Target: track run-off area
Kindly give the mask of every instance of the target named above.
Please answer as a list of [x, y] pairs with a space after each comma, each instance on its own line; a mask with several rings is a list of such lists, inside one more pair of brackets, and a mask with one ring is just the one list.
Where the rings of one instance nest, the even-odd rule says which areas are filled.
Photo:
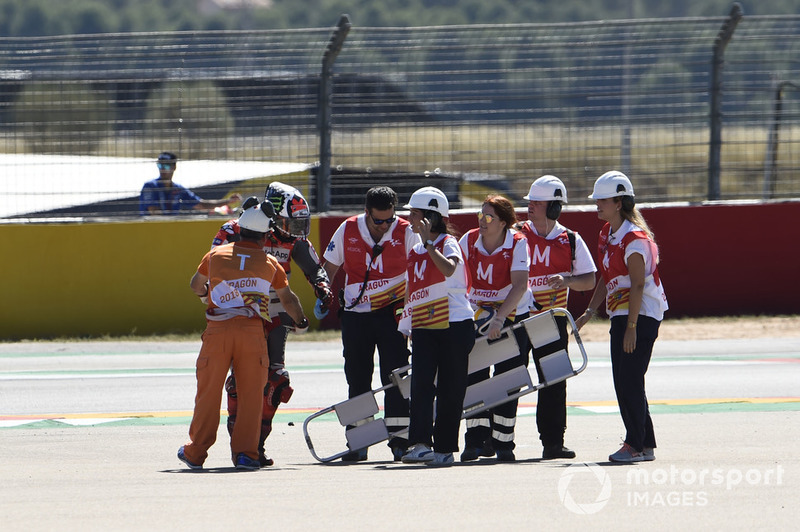
[[[656, 462], [611, 466], [607, 456], [618, 449], [625, 432], [615, 403], [607, 341], [584, 342], [589, 361], [585, 371], [568, 380], [568, 425], [565, 444], [577, 452], [577, 459], [542, 461], [535, 416], [536, 392], [522, 397], [516, 426], [517, 462], [505, 464], [488, 458], [443, 469], [394, 463], [384, 443], [370, 447], [369, 460], [351, 465], [318, 462], [307, 449], [302, 422], [313, 413], [348, 398], [339, 341], [309, 342], [292, 337], [287, 345], [287, 365], [295, 391], [290, 402], [279, 409], [266, 447], [276, 465], [253, 473], [237, 473], [231, 465], [223, 402], [219, 435], [202, 472], [188, 471], [174, 455], [187, 438], [195, 391], [194, 364], [201, 342], [29, 342], [0, 344], [0, 508], [6, 530], [214, 530], [234, 526], [240, 530], [263, 530], [267, 525], [289, 530], [435, 530], [530, 527], [545, 522], [554, 528], [633, 529], [645, 524], [654, 531], [688, 526], [718, 529], [766, 528], [789, 529], [800, 519], [800, 454], [794, 451], [800, 431], [800, 337], [692, 340], [658, 340], [647, 376], [647, 390], [658, 443]], [[344, 450], [344, 430], [331, 414], [307, 425], [318, 455], [325, 456]], [[571, 345], [574, 366], [578, 364], [577, 346]]]

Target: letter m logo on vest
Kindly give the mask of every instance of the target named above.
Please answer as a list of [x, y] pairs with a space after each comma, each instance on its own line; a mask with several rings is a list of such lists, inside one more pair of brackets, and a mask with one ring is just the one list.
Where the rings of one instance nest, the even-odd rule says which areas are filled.
[[483, 268], [483, 264], [480, 262], [478, 262], [476, 275], [478, 279], [482, 280], [487, 281], [490, 286], [492, 284], [492, 280], [493, 264], [489, 264], [487, 269], [484, 272]]
[[544, 262], [545, 266], [549, 266], [550, 262], [550, 246], [545, 247], [544, 252], [540, 251], [538, 245], [535, 245], [532, 255], [532, 264], [538, 264]]
[[427, 264], [427, 260], [425, 260], [414, 264], [414, 271], [415, 281], [420, 281], [424, 279]]
[[373, 260], [372, 256], [367, 252], [365, 262], [367, 268], [370, 268], [370, 264], [372, 264], [372, 269], [377, 271], [383, 274], [383, 259], [381, 255]]

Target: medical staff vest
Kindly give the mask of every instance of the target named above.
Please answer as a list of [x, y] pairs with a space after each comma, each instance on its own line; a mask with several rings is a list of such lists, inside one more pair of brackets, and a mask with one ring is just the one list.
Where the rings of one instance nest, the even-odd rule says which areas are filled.
[[554, 308], [566, 308], [569, 289], [563, 288], [558, 290], [552, 289], [547, 283], [547, 279], [552, 275], [572, 272], [572, 250], [567, 231], [562, 232], [554, 239], [549, 240], [535, 233], [530, 223], [523, 223], [521, 230], [528, 242], [531, 260], [528, 284], [535, 301], [542, 309], [532, 309], [533, 313], [542, 312]]
[[[405, 274], [407, 262], [405, 237], [408, 224], [406, 220], [398, 219], [389, 239], [379, 246], [366, 242], [358, 228], [357, 215], [346, 219], [343, 238], [344, 250], [343, 267], [346, 273], [344, 293], [345, 310], [359, 312], [368, 312], [381, 309], [405, 298]], [[367, 272], [369, 270], [369, 278], [359, 299]]]
[[[275, 258], [266, 254], [262, 249], [236, 243], [229, 243], [210, 250], [197, 270], [209, 276], [209, 296], [208, 311], [213, 313], [215, 306], [222, 309], [249, 308], [266, 321], [271, 321], [269, 315], [269, 292], [280, 266]], [[284, 275], [283, 282], [278, 288], [286, 287]]]
[[[658, 259], [658, 249], [656, 245], [644, 231], [638, 230], [630, 231], [623, 236], [618, 243], [610, 244], [609, 239], [611, 226], [607, 223], [600, 232], [598, 243], [598, 256], [601, 274], [606, 285], [607, 294], [606, 299], [606, 308], [609, 316], [628, 314], [631, 282], [628, 268], [625, 262], [626, 248], [632, 242], [639, 239], [645, 240], [649, 246], [651, 257], [651, 271], [646, 271], [645, 284], [643, 298], [652, 298], [659, 306], [661, 315], [667, 308], [666, 297], [659, 276], [657, 267]], [[647, 306], [643, 301], [642, 311]]]
[[[486, 255], [477, 249], [476, 245], [479, 235], [479, 229], [472, 229], [467, 234], [467, 243], [468, 251], [467, 266], [471, 275], [472, 286], [468, 294], [470, 302], [477, 307], [498, 309], [507, 297], [511, 289], [511, 268], [513, 264], [513, 249], [520, 241], [525, 239], [524, 235], [518, 232], [513, 233], [513, 239], [511, 248], [505, 249], [501, 252], [490, 255]], [[508, 319], [513, 320], [516, 313], [516, 309], [508, 315]]]
[[[415, 249], [410, 252], [407, 264], [408, 296], [401, 320], [398, 327], [401, 331], [420, 328], [429, 329], [443, 329], [449, 327], [449, 304], [446, 277], [435, 265], [427, 252], [419, 253]], [[440, 253], [444, 253], [444, 243], [446, 239], [455, 237], [448, 235], [434, 246]]]

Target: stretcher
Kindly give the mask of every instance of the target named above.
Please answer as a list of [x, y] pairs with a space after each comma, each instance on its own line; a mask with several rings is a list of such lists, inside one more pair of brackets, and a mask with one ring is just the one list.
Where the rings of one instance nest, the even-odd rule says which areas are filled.
[[[582, 357], [580, 365], [576, 370], [565, 348], [538, 359], [531, 369], [521, 366], [469, 386], [465, 395], [462, 418], [469, 417], [575, 376], [586, 368], [588, 361], [585, 349], [572, 316], [566, 309], [556, 308], [535, 315], [502, 330], [500, 339], [490, 340], [484, 336], [477, 338], [469, 357], [469, 374], [473, 373], [519, 355], [519, 346], [512, 330], [523, 327], [535, 351], [562, 338], [555, 317], [564, 316], [571, 329], [570, 333]], [[388, 384], [321, 410], [307, 417], [303, 424], [304, 437], [312, 456], [318, 461], [326, 463], [342, 457], [351, 451], [363, 449], [391, 438], [406, 436], [408, 427], [390, 433], [383, 417], [377, 417], [380, 411], [376, 396], [395, 386], [404, 398], [409, 399], [411, 388], [411, 364], [392, 371]], [[327, 456], [321, 456], [317, 454], [308, 430], [311, 421], [330, 413], [334, 413], [340, 424], [345, 427], [346, 450]], [[537, 383], [533, 384], [532, 371]]]

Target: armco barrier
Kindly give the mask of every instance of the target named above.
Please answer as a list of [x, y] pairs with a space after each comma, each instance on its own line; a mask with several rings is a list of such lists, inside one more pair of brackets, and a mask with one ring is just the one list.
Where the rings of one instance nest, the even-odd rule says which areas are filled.
[[[18, 224], [0, 225], [0, 235], [21, 250], [3, 253], [0, 263], [0, 274], [4, 280], [5, 301], [0, 310], [0, 339], [142, 334], [201, 331], [205, 322], [202, 304], [189, 288], [189, 281], [225, 218], [194, 220], [148, 218], [129, 222], [70, 224]], [[298, 267], [290, 285], [302, 299], [312, 320], [313, 292]], [[312, 232], [316, 232], [317, 220], [312, 222]]]
[[[75, 224], [0, 224], [0, 238], [7, 243], [0, 262], [4, 299], [0, 309], [0, 339], [137, 334], [200, 331], [204, 325], [202, 306], [188, 287], [189, 279], [224, 219], [186, 220], [170, 219], [123, 222]], [[662, 253], [660, 271], [671, 307], [666, 317], [753, 314], [795, 314], [800, 312], [800, 290], [794, 282], [800, 269], [800, 201], [762, 203], [666, 206], [645, 206], [642, 211], [654, 231]], [[592, 207], [564, 211], [561, 222], [582, 234], [594, 253], [600, 224]], [[344, 216], [326, 216], [313, 219], [312, 240], [320, 255]], [[314, 328], [319, 325], [313, 318], [314, 294], [296, 265], [290, 286], [298, 293]], [[464, 231], [477, 225], [474, 211], [454, 213], [451, 221]], [[583, 311], [591, 293], [572, 294], [569, 310], [576, 315]], [[320, 324], [328, 328], [338, 325], [334, 312]], [[334, 282], [335, 290], [341, 283], [341, 271]]]

